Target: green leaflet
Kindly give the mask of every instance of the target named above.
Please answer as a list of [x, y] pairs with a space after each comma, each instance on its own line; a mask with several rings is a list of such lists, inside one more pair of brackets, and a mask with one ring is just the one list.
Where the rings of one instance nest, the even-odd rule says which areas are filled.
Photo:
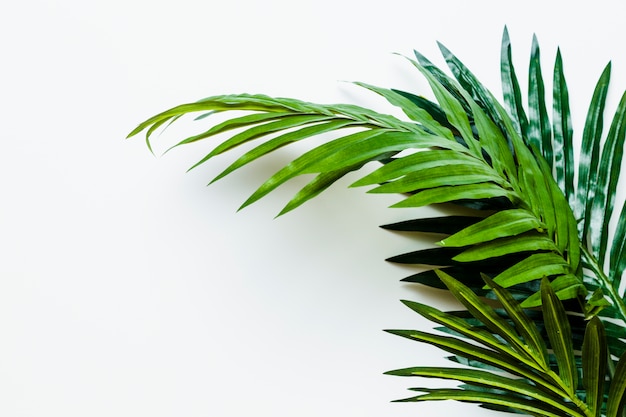
[[591, 205], [594, 199], [594, 187], [598, 165], [600, 144], [602, 136], [603, 122], [603, 117], [610, 78], [611, 64], [609, 63], [605, 68], [596, 85], [591, 103], [588, 110], [582, 137], [581, 149], [579, 154], [577, 195], [575, 211], [577, 219], [582, 219], [578, 224], [578, 230], [581, 237], [581, 241], [586, 241], [586, 237], [589, 229]]
[[392, 104], [401, 108], [406, 115], [411, 119], [421, 124], [422, 126], [435, 135], [454, 141], [453, 133], [448, 128], [443, 126], [433, 118], [428, 111], [416, 105], [415, 101], [396, 91], [386, 89], [360, 82], [356, 82], [355, 84], [374, 92], [382, 96]]
[[410, 232], [435, 233], [449, 234], [447, 235], [453, 234], [480, 221], [482, 217], [466, 216], [443, 216], [445, 217], [426, 218], [414, 219], [381, 226], [382, 229]]
[[371, 193], [405, 193], [445, 186], [471, 185], [472, 184], [493, 182], [506, 189], [508, 184], [503, 181], [501, 177], [495, 174], [492, 169], [483, 165], [455, 164], [441, 166], [433, 165], [424, 171], [410, 173], [399, 179], [387, 182], [382, 185], [368, 191]]
[[[439, 104], [446, 114], [449, 121], [460, 133], [465, 142], [474, 155], [480, 155], [480, 147], [474, 137], [468, 117], [463, 105], [462, 100], [460, 100], [450, 91], [440, 81], [443, 76], [438, 79], [426, 68], [414, 61], [411, 61], [426, 78], [428, 81], [432, 90], [436, 97]], [[447, 83], [453, 83], [448, 78]]]
[[466, 262], [477, 261], [506, 255], [514, 253], [542, 251], [555, 251], [556, 249], [553, 241], [543, 234], [532, 232], [517, 236], [501, 238], [471, 247], [455, 257], [454, 260], [461, 262]]
[[[353, 126], [355, 122], [347, 120], [332, 120], [330, 121], [310, 126], [303, 127], [295, 131], [290, 131], [277, 137], [273, 138], [250, 150], [240, 157], [211, 181], [214, 182], [222, 178], [245, 165], [281, 147], [307, 138], [312, 136], [334, 131], [344, 128]], [[210, 158], [225, 150], [217, 151], [217, 147], [216, 149], [192, 167], [193, 168], [208, 160]]]
[[549, 363], [548, 354], [545, 343], [535, 324], [524, 312], [521, 306], [506, 289], [493, 281], [484, 274], [482, 276], [487, 286], [493, 290], [497, 298], [501, 303], [503, 307], [507, 312], [509, 318], [513, 321], [516, 330], [521, 337], [523, 342], [523, 346], [532, 352], [532, 356], [542, 367], [547, 367]]
[[[556, 277], [550, 284], [558, 298], [561, 300], [572, 299], [578, 297], [586, 289], [581, 283], [577, 276], [570, 274], [565, 274]], [[536, 293], [529, 297], [522, 303], [522, 307], [527, 308], [533, 308], [542, 304], [542, 295], [541, 291], [537, 291]]]
[[622, 207], [622, 209], [618, 221], [610, 254], [610, 277], [616, 288], [619, 288], [623, 274], [626, 269], [626, 201]]
[[594, 191], [594, 197], [590, 212], [591, 220], [589, 224], [589, 232], [592, 250], [600, 265], [604, 263], [608, 239], [609, 224], [613, 210], [624, 149], [624, 145], [626, 138], [626, 92], [622, 97], [604, 144], [599, 165], [596, 185]]
[[528, 128], [528, 122], [524, 108], [522, 103], [521, 92], [518, 81], [512, 61], [512, 53], [510, 40], [507, 28], [505, 27], [503, 34], [501, 48], [501, 78], [504, 101], [508, 108], [511, 116], [511, 123], [517, 135], [521, 136], [525, 134]]
[[480, 172], [487, 172], [488, 175], [493, 174], [485, 167], [483, 162], [467, 154], [458, 152], [458, 150], [435, 150], [418, 152], [396, 159], [384, 165], [350, 185], [353, 187], [380, 184], [411, 174], [416, 175], [426, 173], [433, 168], [442, 167], [450, 167], [465, 166], [469, 168], [474, 168]]
[[569, 94], [563, 70], [563, 64], [560, 50], [557, 49], [557, 54], [554, 67], [553, 86], [553, 118], [552, 123], [554, 155], [555, 178], [560, 188], [567, 198], [569, 203], [572, 208], [575, 203], [574, 186], [574, 164], [572, 130], [572, 124], [569, 103]]
[[626, 404], [626, 354], [623, 354], [620, 358], [616, 368], [615, 373], [611, 382], [608, 395], [606, 417], [616, 417], [621, 416]]
[[484, 183], [454, 186], [443, 186], [419, 192], [391, 206], [400, 208], [413, 207], [420, 207], [437, 203], [442, 203], [468, 199], [485, 199], [503, 197], [511, 201], [517, 201], [517, 195], [493, 183], [487, 182]]
[[544, 278], [541, 284], [541, 295], [546, 327], [551, 346], [556, 358], [559, 370], [559, 374], [567, 389], [570, 394], [574, 396], [577, 385], [577, 373], [572, 344], [571, 342], [572, 336], [565, 310], [556, 295], [548, 280]]
[[[511, 407], [526, 413], [530, 413], [537, 416], [556, 417], [563, 417], [563, 411], [555, 410], [537, 403], [536, 401], [526, 400], [522, 398], [506, 398], [500, 393], [493, 393], [476, 391], [472, 392], [456, 389], [426, 389], [416, 388], [415, 391], [422, 391], [428, 393], [422, 395], [399, 401], [422, 401], [445, 400], [454, 400], [473, 403], [487, 404]], [[585, 415], [580, 413], [570, 413], [568, 416], [577, 417]]]
[[241, 207], [242, 208], [256, 201], [290, 179], [303, 174], [336, 171], [370, 160], [375, 156], [393, 151], [399, 151], [410, 148], [415, 148], [429, 145], [430, 135], [422, 136], [409, 132], [399, 132], [379, 130], [369, 130], [348, 135], [324, 144], [300, 156], [271, 177], [255, 191]]
[[607, 359], [608, 355], [605, 331], [600, 319], [593, 317], [587, 326], [585, 333], [582, 351], [583, 377], [583, 385], [586, 391], [586, 402], [588, 407], [596, 416], [600, 416], [604, 394], [604, 384], [606, 376]]
[[519, 284], [539, 279], [546, 277], [564, 275], [570, 272], [569, 264], [558, 254], [551, 252], [546, 253], [540, 253], [532, 254], [522, 261], [512, 266], [504, 271], [494, 278], [494, 282], [506, 288]]
[[[549, 363], [547, 351], [542, 336], [534, 323], [506, 290], [498, 286], [486, 277], [486, 282], [495, 292], [497, 298], [502, 304], [514, 326], [466, 287], [447, 274], [438, 271], [439, 276], [457, 300], [466, 306], [473, 320], [467, 320], [419, 303], [404, 301], [407, 306], [429, 320], [443, 325], [445, 329], [455, 336], [439, 336], [420, 331], [400, 330], [389, 330], [388, 332], [421, 342], [431, 344], [456, 355], [460, 363], [466, 362], [475, 369], [440, 367], [413, 367], [386, 372], [391, 375], [448, 379], [466, 383], [457, 389], [433, 389], [413, 388], [413, 390], [427, 393], [400, 401], [415, 401], [445, 399], [479, 403], [483, 405], [495, 404], [517, 410], [555, 416], [590, 416], [587, 407], [578, 397], [575, 379], [571, 372], [576, 369], [573, 354], [572, 338], [568, 336], [569, 326], [562, 305], [549, 285], [542, 285], [543, 311], [551, 347], [555, 352], [556, 364]], [[601, 328], [601, 323], [594, 322], [599, 328], [591, 328], [590, 333]], [[469, 338], [473, 343], [464, 342], [460, 337]], [[553, 366], [558, 369], [558, 374], [551, 370]]]
[[[326, 119], [331, 116], [324, 115], [322, 116], [308, 115], [303, 116], [297, 113], [287, 112], [274, 112], [270, 113], [255, 113], [227, 120], [216, 125], [206, 131], [182, 140], [169, 149], [179, 146], [192, 143], [223, 133], [236, 129], [252, 126], [257, 127], [256, 132], [260, 132], [259, 136], [270, 132], [280, 130], [280, 124], [273, 124], [268, 126], [266, 123], [286, 118], [292, 119], [287, 123], [291, 123], [296, 127], [303, 119], [305, 122], [309, 120], [313, 121], [317, 118], [321, 120]], [[225, 148], [230, 149], [235, 145]], [[292, 123], [295, 117], [296, 123]]]
[[529, 97], [528, 102], [529, 113], [528, 140], [531, 147], [537, 148], [547, 161], [549, 166], [552, 167], [553, 155], [550, 124], [547, 114], [545, 99], [545, 90], [540, 62], [540, 50], [536, 36], [533, 36], [532, 49], [530, 64], [529, 79]]
[[494, 240], [498, 238], [514, 236], [533, 230], [539, 232], [543, 232], [545, 228], [532, 214], [525, 210], [517, 209], [511, 209], [498, 212], [488, 217], [480, 222], [468, 227], [445, 239], [440, 242], [441, 246], [456, 247], [469, 246]]
[[[485, 402], [511, 406], [525, 411], [536, 410], [546, 414], [560, 416], [564, 411], [576, 415], [577, 410], [563, 404], [561, 399], [529, 384], [523, 382], [519, 379], [508, 378], [489, 372], [470, 369], [415, 367], [386, 372], [387, 375], [404, 376], [413, 376], [431, 378], [450, 379], [465, 382], [472, 385], [506, 391], [506, 395], [492, 396], [486, 396], [487, 393], [470, 389], [453, 391], [451, 396], [444, 399], [454, 399], [463, 401], [485, 403]], [[419, 400], [420, 397], [413, 397], [402, 401]], [[443, 395], [443, 391], [437, 390], [429, 392]], [[534, 403], [523, 398], [528, 397], [534, 400]], [[506, 400], [502, 401], [504, 396]]]

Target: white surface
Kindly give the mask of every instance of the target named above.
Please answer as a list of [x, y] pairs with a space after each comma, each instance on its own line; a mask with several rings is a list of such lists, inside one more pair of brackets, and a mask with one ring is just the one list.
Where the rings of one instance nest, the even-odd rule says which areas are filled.
[[[347, 180], [288, 216], [272, 219], [298, 186], [292, 183], [255, 205], [235, 214], [236, 209], [258, 183], [290, 155], [289, 150], [205, 189], [204, 184], [236, 155], [229, 155], [186, 175], [185, 170], [210, 146], [188, 147], [155, 159], [140, 140], [124, 141], [125, 135], [140, 121], [168, 107], [214, 94], [246, 92], [295, 97], [316, 102], [350, 102], [386, 110], [384, 103], [338, 80], [354, 80], [426, 93], [426, 85], [413, 69], [393, 52], [410, 55], [414, 47], [441, 64], [435, 41], [442, 41], [495, 91], [499, 91], [499, 43], [504, 24], [508, 25], [522, 79], [533, 31], [539, 36], [547, 74], [558, 43], [563, 51], [578, 135], [594, 83], [608, 59], [614, 62], [613, 102], [626, 86], [625, 30], [621, 2], [598, 1], [593, 4], [564, 2], [368, 1], [120, 1], [34, 0], [0, 5], [0, 98], [2, 150], [0, 156], [0, 415], [14, 417], [67, 417], [326, 416], [496, 415], [473, 406], [453, 403], [397, 404], [389, 401], [411, 394], [404, 389], [424, 382], [382, 375], [385, 370], [422, 364], [444, 363], [441, 352], [381, 332], [385, 328], [423, 328], [428, 325], [400, 304], [397, 299], [431, 300], [436, 294], [397, 282], [411, 271], [384, 262], [384, 258], [416, 248], [411, 239], [378, 229], [378, 225], [411, 218], [412, 212], [385, 208], [397, 200], [391, 196], [369, 196], [359, 189], [346, 190]], [[165, 135], [156, 146], [159, 154], [178, 137]]]

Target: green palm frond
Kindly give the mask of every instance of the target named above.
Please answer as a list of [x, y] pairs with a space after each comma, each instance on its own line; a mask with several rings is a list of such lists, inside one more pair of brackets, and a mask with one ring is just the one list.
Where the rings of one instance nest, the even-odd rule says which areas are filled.
[[[571, 232], [575, 229], [575, 221], [567, 202], [550, 176], [545, 175], [546, 169], [515, 131], [505, 110], [449, 52], [446, 59], [456, 63], [472, 90], [468, 91], [417, 53], [418, 61], [410, 60], [427, 79], [437, 100], [437, 104], [424, 100], [415, 100], [407, 93], [360, 84], [400, 106], [412, 123], [355, 106], [337, 105], [319, 105], [293, 100], [247, 95], [214, 97], [171, 109], [141, 124], [130, 136], [146, 129], [148, 142], [154, 128], [190, 112], [245, 110], [253, 113], [235, 118], [180, 142], [176, 146], [195, 142], [235, 128], [243, 128], [204, 157], [195, 166], [250, 140], [265, 139], [260, 145], [245, 153], [221, 174], [217, 179], [282, 146], [319, 134], [348, 127], [359, 129], [312, 149], [285, 166], [258, 188], [241, 207], [253, 203], [295, 176], [315, 173], [315, 178], [291, 200], [280, 214], [289, 211], [318, 194], [344, 175], [372, 161], [382, 161], [382, 166], [356, 181], [352, 186], [375, 186], [368, 192], [403, 194], [407, 195], [393, 207], [418, 207], [438, 203], [485, 203], [496, 201], [511, 212], [498, 214], [504, 219], [519, 215], [532, 219], [516, 229], [494, 219], [484, 219], [471, 230], [490, 228], [479, 243], [460, 234], [451, 237], [455, 247], [464, 249], [452, 260], [465, 263], [499, 259], [504, 256], [545, 252], [556, 252], [570, 267], [557, 283], [559, 297], [572, 298], [584, 293], [581, 277], [576, 274], [580, 260], [578, 240]], [[527, 305], [537, 304], [541, 301], [537, 294]], [[447, 122], [440, 124], [442, 114]], [[540, 279], [541, 274], [528, 279]]]
[[[492, 288], [506, 313], [507, 320], [489, 305], [478, 298], [469, 288], [445, 273], [439, 272], [439, 276], [457, 300], [466, 306], [473, 319], [485, 327], [477, 327], [456, 316], [419, 303], [406, 301], [405, 305], [427, 319], [445, 327], [454, 336], [442, 336], [421, 331], [401, 330], [388, 330], [388, 332], [416, 341], [433, 345], [466, 360], [483, 365], [482, 369], [462, 367], [414, 367], [386, 372], [391, 375], [454, 380], [464, 383], [456, 388], [417, 388], [411, 389], [423, 393], [400, 401], [453, 400], [478, 403], [490, 407], [495, 406], [539, 416], [599, 416], [605, 389], [601, 362], [606, 356], [607, 349], [601, 321], [594, 317], [588, 324], [581, 361], [585, 364], [582, 379], [583, 390], [579, 390], [576, 358], [564, 307], [545, 278], [541, 286], [542, 311], [547, 323], [547, 346], [539, 329], [508, 291], [486, 278], [487, 285]], [[622, 384], [616, 377], [611, 385]]]
[[[217, 181], [256, 160], [287, 145], [320, 136], [332, 138], [301, 154], [265, 181], [240, 207], [247, 207], [299, 175], [313, 177], [279, 212], [281, 216], [323, 192], [344, 176], [374, 162], [375, 167], [360, 175], [351, 187], [368, 187], [368, 193], [396, 193], [400, 200], [391, 207], [412, 208], [444, 203], [462, 207], [465, 214], [408, 220], [381, 227], [390, 230], [439, 235], [438, 246], [389, 257], [391, 262], [429, 266], [427, 270], [411, 275], [403, 280], [449, 290], [468, 310], [444, 313], [422, 304], [404, 303], [439, 326], [449, 337], [414, 331], [397, 331], [393, 333], [436, 346], [452, 354], [450, 360], [467, 368], [410, 368], [393, 374], [460, 380], [458, 389], [418, 388], [423, 393], [406, 401], [452, 399], [478, 403], [487, 408], [518, 411], [540, 416], [622, 416], [626, 383], [626, 359], [614, 360], [625, 355], [626, 295], [621, 281], [626, 267], [626, 202], [619, 212], [614, 211], [626, 137], [626, 94], [622, 99], [605, 134], [604, 117], [610, 74], [610, 63], [599, 78], [587, 115], [576, 166], [569, 97], [562, 56], [557, 49], [552, 78], [552, 117], [548, 111], [539, 44], [534, 36], [529, 65], [527, 106], [523, 101], [506, 27], [501, 49], [502, 104], [448, 48], [439, 45], [451, 77], [418, 52], [408, 60], [428, 82], [434, 99], [403, 91], [356, 83], [402, 110], [407, 121], [355, 105], [311, 103], [294, 99], [245, 94], [215, 96], [169, 109], [141, 123], [128, 137], [144, 132], [148, 148], [156, 131], [194, 113], [203, 119], [222, 112], [232, 117], [175, 144], [172, 148], [217, 138], [221, 141], [190, 169], [246, 144], [253, 144], [210, 182]], [[499, 302], [496, 310], [480, 299], [484, 296]], [[617, 219], [617, 226], [611, 241], [608, 226]]]

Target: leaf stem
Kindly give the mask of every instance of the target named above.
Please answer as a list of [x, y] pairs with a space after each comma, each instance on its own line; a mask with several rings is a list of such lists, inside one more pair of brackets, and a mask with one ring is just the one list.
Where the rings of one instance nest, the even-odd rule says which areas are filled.
[[595, 258], [583, 244], [581, 249], [589, 268], [595, 275], [601, 285], [601, 287], [607, 291], [608, 295], [612, 302], [614, 307], [619, 311], [622, 321], [626, 324], [626, 305], [618, 293], [617, 289], [613, 286], [611, 281], [605, 273]]

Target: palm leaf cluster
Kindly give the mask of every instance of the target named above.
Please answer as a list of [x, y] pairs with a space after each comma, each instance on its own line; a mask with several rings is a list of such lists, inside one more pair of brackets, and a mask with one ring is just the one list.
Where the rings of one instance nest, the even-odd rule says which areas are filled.
[[[576, 166], [568, 93], [561, 56], [557, 51], [553, 74], [552, 117], [548, 115], [538, 42], [534, 39], [530, 61], [526, 107], [512, 62], [511, 44], [505, 28], [501, 54], [501, 71], [505, 105], [501, 104], [446, 47], [439, 45], [451, 76], [416, 51], [414, 60], [407, 58], [428, 81], [434, 101], [414, 93], [355, 83], [387, 99], [407, 116], [405, 120], [351, 104], [320, 105], [293, 99], [244, 94], [215, 96], [169, 109], [141, 123], [128, 137], [145, 131], [149, 148], [152, 133], [190, 113], [199, 113], [201, 118], [227, 111], [235, 115], [173, 145], [178, 146], [229, 135], [191, 168], [246, 143], [257, 143], [232, 162], [214, 181], [283, 146], [332, 132], [333, 138], [299, 156], [266, 180], [241, 206], [246, 207], [297, 176], [306, 175], [311, 179], [286, 205], [279, 214], [287, 213], [328, 188], [337, 180], [373, 161], [379, 166], [360, 176], [351, 186], [366, 186], [371, 193], [391, 193], [403, 196], [393, 207], [418, 207], [443, 203], [464, 207], [465, 215], [410, 220], [382, 227], [389, 229], [442, 235], [438, 246], [391, 257], [392, 262], [433, 266], [404, 280], [449, 289], [471, 312], [442, 313], [413, 303], [408, 306], [443, 326], [459, 344], [466, 337], [483, 344], [485, 358], [456, 349], [428, 341], [455, 354], [451, 359], [470, 366], [470, 371], [438, 369], [414, 371], [421, 376], [435, 376], [467, 382], [457, 391], [429, 391], [418, 398], [471, 400], [493, 408], [521, 410], [536, 415], [617, 415], [623, 406], [611, 389], [605, 402], [604, 379], [611, 380], [611, 387], [619, 387], [622, 376], [615, 360], [625, 352], [623, 327], [626, 323], [626, 303], [621, 281], [626, 265], [626, 205], [614, 214], [626, 129], [626, 98], [622, 99], [606, 134], [603, 124], [610, 73], [609, 64], [600, 77], [590, 104]], [[509, 401], [495, 400], [502, 387], [470, 382], [475, 378], [481, 379], [495, 352], [511, 358], [502, 368], [524, 380], [504, 380], [489, 374], [504, 385], [525, 385]], [[589, 357], [577, 357], [570, 352], [591, 350], [606, 363], [606, 372], [591, 377]], [[479, 295], [497, 299], [504, 308], [487, 314]], [[609, 223], [618, 215], [613, 240], [609, 240]], [[567, 330], [573, 337], [557, 340], [554, 335]], [[551, 340], [549, 349], [538, 342], [543, 338]], [[541, 402], [537, 410], [523, 404]], [[522, 309], [543, 309], [543, 315]], [[522, 358], [520, 369], [510, 366]], [[560, 299], [570, 314], [565, 315]]]
[[[440, 324], [445, 330], [458, 336], [454, 337], [413, 330], [387, 330], [391, 333], [422, 343], [430, 344], [474, 364], [472, 368], [450, 367], [414, 367], [386, 372], [391, 375], [428, 378], [450, 379], [463, 382], [460, 388], [435, 388], [421, 387], [410, 390], [422, 393], [399, 401], [454, 400], [479, 403], [484, 407], [507, 411], [517, 411], [536, 416], [621, 416], [624, 408], [626, 359], [620, 360], [609, 387], [605, 380], [608, 354], [604, 327], [599, 317], [593, 317], [587, 324], [581, 353], [576, 353], [571, 342], [572, 333], [564, 307], [545, 277], [541, 282], [542, 310], [547, 331], [547, 338], [509, 292], [484, 275], [485, 281], [494, 292], [504, 313], [500, 313], [482, 300], [470, 289], [444, 272], [438, 271], [438, 275], [456, 299], [465, 305], [474, 320], [482, 324], [479, 329], [457, 316], [420, 303], [404, 301], [407, 306], [430, 321]], [[579, 365], [582, 371], [579, 376]]]

